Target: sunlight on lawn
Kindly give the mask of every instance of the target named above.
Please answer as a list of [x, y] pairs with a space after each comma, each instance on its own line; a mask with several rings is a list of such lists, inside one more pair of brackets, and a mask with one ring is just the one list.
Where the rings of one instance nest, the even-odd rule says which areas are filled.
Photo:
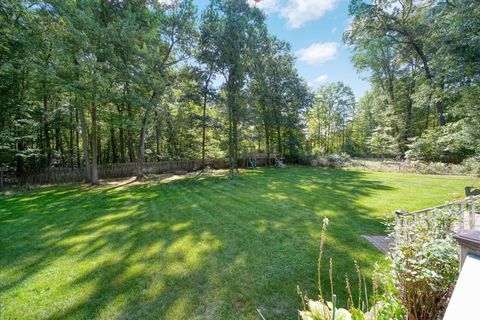
[[374, 262], [381, 260], [382, 255], [361, 238], [360, 234], [379, 234], [383, 233], [382, 217], [396, 209], [414, 210], [442, 203], [460, 193], [472, 181], [464, 177], [446, 177], [299, 168], [284, 170], [269, 170], [246, 171], [232, 180], [216, 175], [193, 176], [168, 182], [132, 185], [115, 188], [84, 188], [73, 185], [49, 187], [0, 199], [0, 232], [2, 243], [0, 278], [3, 319], [125, 318], [134, 319], [157, 318], [167, 319], [206, 318], [257, 319], [257, 307], [267, 317], [296, 319], [296, 311], [300, 306], [296, 291], [297, 284], [312, 295], [315, 291], [317, 253], [322, 220], [326, 215], [331, 221], [325, 249], [326, 258], [333, 257], [335, 269], [334, 282], [340, 301], [345, 300], [344, 273], [354, 277], [353, 259], [357, 260], [369, 277]]

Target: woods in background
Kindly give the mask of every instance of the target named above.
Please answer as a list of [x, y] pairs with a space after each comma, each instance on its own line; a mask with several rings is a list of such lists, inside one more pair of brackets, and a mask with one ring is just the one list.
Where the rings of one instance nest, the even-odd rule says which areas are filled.
[[437, 1], [387, 0], [368, 2], [360, 0], [352, 0], [349, 8], [353, 21], [344, 35], [345, 42], [354, 49], [353, 61], [357, 69], [367, 75], [373, 88], [361, 99], [352, 122], [352, 131], [356, 145], [355, 152], [361, 154], [367, 152], [387, 157], [397, 156], [428, 161], [460, 162], [466, 158], [480, 154], [480, 54], [480, 6], [477, 0], [445, 0]]
[[429, 162], [459, 163], [465, 161], [480, 163], [480, 37], [480, 7], [477, 0], [457, 1], [405, 0], [371, 1], [351, 0], [349, 8], [352, 22], [344, 34], [344, 41], [353, 51], [352, 59], [357, 70], [370, 81], [372, 88], [355, 104], [352, 92], [341, 83], [330, 84], [318, 90], [313, 108], [308, 111], [308, 146], [313, 153], [322, 154], [345, 152], [353, 156], [422, 160]]
[[[51, 166], [85, 167], [92, 183], [98, 183], [98, 165], [121, 162], [136, 162], [141, 177], [144, 160], [227, 158], [233, 173], [240, 157], [254, 150], [283, 153], [287, 157], [296, 157], [303, 142], [301, 117], [309, 103], [307, 86], [293, 67], [294, 59], [287, 45], [267, 33], [263, 14], [243, 1], [212, 1], [199, 18], [192, 1], [10, 1], [0, 3], [1, 42], [0, 47], [0, 130], [1, 162], [16, 171], [19, 176], [34, 173]], [[271, 76], [272, 82], [261, 79]]]
[[263, 13], [243, 0], [211, 0], [206, 9], [199, 13], [191, 0], [167, 1], [108, 1], [104, 0], [62, 1], [30, 1], [8, 0], [0, 3], [0, 163], [18, 176], [33, 174], [51, 166], [85, 168], [90, 181], [98, 184], [98, 165], [131, 162], [137, 163], [137, 176], [143, 176], [143, 162], [173, 159], [202, 159], [225, 158], [233, 174], [240, 159], [255, 151], [284, 156], [287, 160], [298, 161], [319, 154], [346, 152], [354, 156], [407, 157], [429, 161], [459, 162], [480, 154], [479, 63], [480, 6], [475, 0], [457, 1], [351, 1], [350, 12], [353, 20], [343, 39], [354, 51], [353, 60], [357, 69], [368, 76], [373, 88], [357, 103], [350, 88], [342, 83], [332, 83], [313, 92], [295, 70], [295, 59], [288, 44], [269, 34]]

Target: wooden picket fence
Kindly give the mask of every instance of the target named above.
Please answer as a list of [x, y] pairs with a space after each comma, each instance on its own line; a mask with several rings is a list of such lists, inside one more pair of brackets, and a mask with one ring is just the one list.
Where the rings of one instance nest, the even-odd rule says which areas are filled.
[[[20, 178], [16, 181], [10, 181], [8, 182], [24, 185], [37, 185], [76, 182], [81, 182], [87, 179], [85, 168], [76, 168], [52, 167], [40, 173], [26, 176]], [[201, 169], [201, 160], [170, 160], [172, 161], [145, 162], [143, 168], [143, 174], [147, 175], [181, 172], [189, 172]], [[137, 175], [137, 162], [130, 163], [121, 163], [101, 165], [98, 168], [99, 179], [110, 179], [131, 177]], [[209, 160], [205, 163], [212, 169], [221, 169], [226, 167], [224, 160]]]

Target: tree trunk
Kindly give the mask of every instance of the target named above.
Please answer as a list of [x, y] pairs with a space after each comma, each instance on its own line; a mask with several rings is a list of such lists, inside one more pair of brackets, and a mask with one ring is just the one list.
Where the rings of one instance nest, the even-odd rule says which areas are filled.
[[[122, 119], [122, 121], [121, 125], [119, 129], [119, 142], [120, 162], [125, 164], [126, 160], [126, 153], [125, 136], [125, 132], [123, 118], [123, 112], [124, 108], [119, 105], [121, 104], [117, 104], [117, 110], [119, 115]], [[125, 91], [127, 89], [124, 89], [124, 93]]]
[[157, 96], [157, 92], [154, 92], [145, 111], [145, 113], [142, 121], [142, 125], [140, 133], [139, 145], [138, 150], [137, 173], [137, 178], [142, 180], [143, 176], [144, 153], [145, 149], [145, 141], [148, 122], [150, 115], [153, 110], [155, 100]]
[[97, 125], [97, 132], [100, 132], [100, 134], [97, 134], [97, 165], [99, 165], [103, 163], [104, 159], [104, 157], [102, 157], [103, 152], [102, 149], [101, 132], [101, 131], [98, 124]]
[[125, 163], [126, 162], [125, 145], [124, 129], [122, 127], [120, 128], [119, 129], [119, 136], [120, 158], [121, 163]]
[[91, 166], [89, 156], [89, 147], [88, 149], [89, 143], [87, 137], [87, 129], [85, 117], [84, 112], [82, 107], [78, 108], [80, 124], [81, 124], [81, 133], [82, 139], [83, 155], [85, 164], [85, 168], [86, 178], [91, 181]]
[[[423, 65], [426, 78], [428, 79], [431, 85], [431, 89], [434, 90], [435, 86], [434, 81], [434, 77], [430, 69], [429, 62], [427, 57], [421, 48], [411, 39], [409, 39], [410, 42], [415, 50], [419, 56], [421, 60]], [[438, 120], [440, 126], [445, 126], [446, 122], [444, 111], [444, 107], [443, 107], [442, 103], [433, 103], [433, 105], [437, 113]]]
[[230, 176], [232, 176], [237, 171], [238, 153], [237, 154], [238, 148], [237, 120], [236, 104], [237, 102], [236, 100], [238, 93], [238, 89], [236, 84], [234, 83], [236, 75], [236, 71], [235, 66], [231, 68], [227, 82], [227, 103], [228, 107], [229, 127], [229, 146]]
[[[133, 141], [133, 136], [131, 127], [130, 124], [127, 128], [127, 138], [128, 150], [129, 158], [130, 162], [135, 162], [135, 157]], [[129, 101], [127, 104], [127, 114], [129, 119], [132, 120], [133, 120], [133, 115], [131, 105]]]
[[69, 122], [70, 127], [69, 130], [69, 147], [68, 145], [69, 153], [69, 159], [70, 167], [73, 168], [74, 168], [74, 136], [73, 127], [74, 129], [73, 112], [74, 112], [72, 107], [71, 98], [70, 99], [70, 110], [69, 115], [70, 113]]
[[55, 149], [62, 158], [62, 162], [63, 162], [64, 154], [62, 144], [61, 133], [60, 128], [56, 128], [54, 129], [55, 135]]
[[265, 122], [264, 126], [265, 128], [266, 148], [267, 158], [266, 163], [267, 167], [270, 167], [270, 132], [269, 127], [266, 121]]
[[45, 91], [46, 91], [46, 82], [44, 81], [42, 85], [43, 91], [44, 89], [43, 98], [43, 116], [42, 114], [43, 122], [43, 126], [45, 142], [46, 160], [46, 166], [50, 166], [52, 157], [52, 153], [50, 141], [50, 132], [48, 122], [48, 97]]
[[98, 185], [99, 183], [98, 179], [97, 146], [97, 108], [95, 102], [92, 102], [91, 111], [92, 131], [91, 136], [92, 152], [91, 175], [91, 184], [94, 185]]
[[205, 166], [205, 152], [206, 132], [206, 108], [207, 104], [208, 88], [208, 79], [205, 85], [203, 104], [203, 108], [202, 127], [202, 166], [201, 164], [202, 170]]
[[234, 163], [233, 140], [233, 114], [232, 101], [231, 103], [232, 97], [231, 98], [232, 93], [231, 92], [226, 94], [230, 95], [226, 98], [228, 99], [228, 131], [229, 143], [228, 147], [229, 153], [229, 172], [231, 177], [234, 173], [234, 166], [233, 161]]
[[281, 137], [281, 129], [279, 124], [278, 123], [276, 127], [277, 139], [277, 146], [279, 154], [278, 157], [283, 157], [283, 145]]
[[149, 111], [149, 107], [145, 113], [142, 123], [142, 127], [140, 132], [140, 136], [138, 152], [137, 169], [137, 178], [142, 180], [143, 176], [143, 172], [144, 156], [145, 144], [146, 130], [148, 123]]
[[415, 83], [413, 72], [413, 64], [411, 72], [412, 72], [411, 78], [409, 82], [408, 93], [406, 106], [405, 119], [405, 126], [403, 138], [404, 147], [403, 148], [403, 156], [404, 156], [407, 149], [408, 141], [410, 137], [412, 123], [413, 109], [413, 101], [412, 96]]
[[[79, 133], [77, 127], [78, 129], [79, 119], [78, 108], [76, 108], [76, 115], [75, 113], [76, 125], [75, 136], [76, 146], [75, 150], [77, 159], [77, 165], [79, 169], [81, 166], [80, 146], [79, 141]], [[88, 155], [88, 152], [87, 153]]]
[[117, 153], [116, 143], [115, 136], [115, 129], [112, 127], [110, 131], [111, 137], [111, 143], [112, 161], [113, 163], [117, 163], [118, 162]]
[[156, 122], [155, 129], [156, 147], [157, 161], [160, 157], [161, 149], [161, 141], [160, 143], [161, 136], [161, 132], [160, 121], [158, 112], [155, 113]]

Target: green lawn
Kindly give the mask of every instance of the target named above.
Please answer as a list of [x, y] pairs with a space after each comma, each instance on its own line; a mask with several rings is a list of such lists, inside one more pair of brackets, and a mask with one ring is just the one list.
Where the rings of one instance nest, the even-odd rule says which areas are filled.
[[396, 209], [414, 210], [438, 204], [462, 194], [464, 186], [472, 183], [472, 178], [431, 176], [302, 168], [291, 168], [283, 170], [272, 169], [243, 172], [233, 180], [221, 176], [205, 175], [157, 184], [124, 186], [116, 188], [87, 188], [76, 185], [41, 188], [31, 192], [0, 198], [0, 319], [9, 319], [259, 319], [257, 308], [269, 319], [296, 319], [300, 302], [296, 292], [297, 285], [314, 296], [316, 277], [316, 263], [322, 219], [328, 216], [330, 223], [325, 255], [334, 259], [336, 288], [341, 300], [345, 299], [343, 288], [344, 273], [354, 274], [353, 259], [357, 259], [368, 275], [374, 262], [383, 256], [361, 238], [360, 234], [379, 234], [383, 232], [382, 218]]

